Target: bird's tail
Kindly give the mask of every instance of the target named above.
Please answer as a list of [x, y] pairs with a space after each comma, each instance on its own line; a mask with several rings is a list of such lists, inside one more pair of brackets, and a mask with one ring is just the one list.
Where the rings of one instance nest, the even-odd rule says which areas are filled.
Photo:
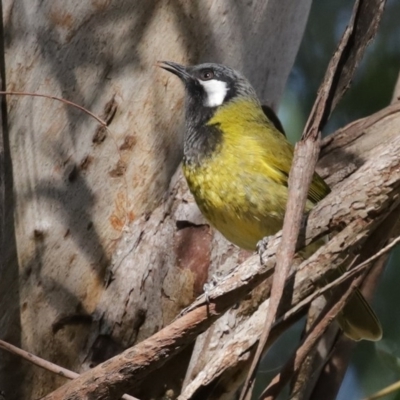
[[[378, 318], [364, 297], [357, 288], [337, 317], [338, 322], [345, 335], [351, 339], [357, 341], [362, 340], [377, 341], [381, 339], [382, 335], [382, 328]], [[302, 256], [308, 257], [318, 249], [326, 240], [322, 239], [308, 246], [301, 252]], [[345, 264], [343, 264], [335, 271], [330, 274], [327, 283], [331, 282], [343, 274], [346, 270]], [[329, 294], [325, 297], [329, 298]]]
[[[359, 290], [357, 288], [340, 313], [337, 317], [338, 322], [345, 335], [351, 339], [357, 341], [362, 340], [377, 341], [382, 338], [382, 328], [378, 318], [373, 310]], [[344, 272], [344, 266], [336, 272], [337, 276], [330, 278], [334, 279]]]

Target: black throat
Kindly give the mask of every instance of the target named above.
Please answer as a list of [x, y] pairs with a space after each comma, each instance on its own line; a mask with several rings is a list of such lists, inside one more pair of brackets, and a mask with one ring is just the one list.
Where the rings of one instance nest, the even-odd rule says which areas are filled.
[[185, 119], [186, 129], [184, 139], [184, 163], [199, 165], [206, 158], [210, 157], [217, 149], [222, 140], [222, 132], [218, 124], [209, 124], [209, 122], [217, 110], [217, 107], [210, 107], [204, 106], [205, 99], [204, 98], [205, 94], [200, 90], [193, 90], [190, 94], [186, 96], [186, 114]]

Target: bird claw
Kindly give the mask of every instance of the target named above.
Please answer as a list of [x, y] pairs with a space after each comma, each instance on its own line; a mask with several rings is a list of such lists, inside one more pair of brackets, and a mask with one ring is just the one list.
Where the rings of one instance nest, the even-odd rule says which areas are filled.
[[213, 274], [210, 281], [205, 283], [203, 286], [204, 296], [205, 294], [206, 303], [210, 303], [210, 300], [209, 295], [211, 290], [216, 287], [217, 283], [221, 280], [221, 277], [216, 274]]
[[259, 241], [258, 242], [256, 247], [260, 260], [260, 264], [262, 265], [264, 264], [263, 257], [263, 253], [267, 250], [269, 241], [271, 237], [272, 236], [267, 236], [265, 237]]

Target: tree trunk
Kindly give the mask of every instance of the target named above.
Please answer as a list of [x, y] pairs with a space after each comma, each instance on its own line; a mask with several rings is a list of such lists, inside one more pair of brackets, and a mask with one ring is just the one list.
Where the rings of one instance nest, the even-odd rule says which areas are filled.
[[[7, 162], [6, 233], [2, 254], [0, 289], [0, 337], [33, 353], [70, 369], [81, 372], [151, 335], [167, 324], [201, 292], [210, 268], [224, 270], [245, 256], [212, 231], [199, 214], [179, 173], [171, 180], [181, 159], [183, 92], [177, 80], [153, 66], [158, 59], [190, 63], [205, 61], [222, 62], [243, 71], [255, 86], [262, 100], [274, 106], [278, 104], [303, 33], [311, 1], [268, 0], [247, 3], [228, 1], [138, 1], [44, 2], [37, 0], [4, 0], [3, 5], [7, 90], [43, 93], [68, 99], [92, 111], [111, 125], [108, 131], [85, 113], [54, 100], [19, 96], [8, 98], [8, 135], [5, 142], [11, 156]], [[7, 400], [39, 398], [64, 383], [65, 379], [21, 362], [13, 356], [2, 356], [0, 363], [0, 388], [6, 392]], [[143, 399], [178, 393], [192, 352], [188, 349], [164, 368], [163, 380], [148, 379], [137, 394]]]

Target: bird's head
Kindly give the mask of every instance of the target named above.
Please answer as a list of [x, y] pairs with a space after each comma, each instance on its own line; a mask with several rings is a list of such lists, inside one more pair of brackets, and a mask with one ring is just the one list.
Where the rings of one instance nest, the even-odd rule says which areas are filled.
[[192, 111], [198, 113], [202, 110], [207, 114], [212, 114], [215, 109], [240, 98], [252, 100], [259, 104], [255, 91], [247, 79], [240, 73], [224, 65], [213, 63], [206, 63], [193, 66], [185, 66], [169, 61], [158, 62], [158, 66], [178, 76], [185, 86], [187, 102], [187, 111]]

